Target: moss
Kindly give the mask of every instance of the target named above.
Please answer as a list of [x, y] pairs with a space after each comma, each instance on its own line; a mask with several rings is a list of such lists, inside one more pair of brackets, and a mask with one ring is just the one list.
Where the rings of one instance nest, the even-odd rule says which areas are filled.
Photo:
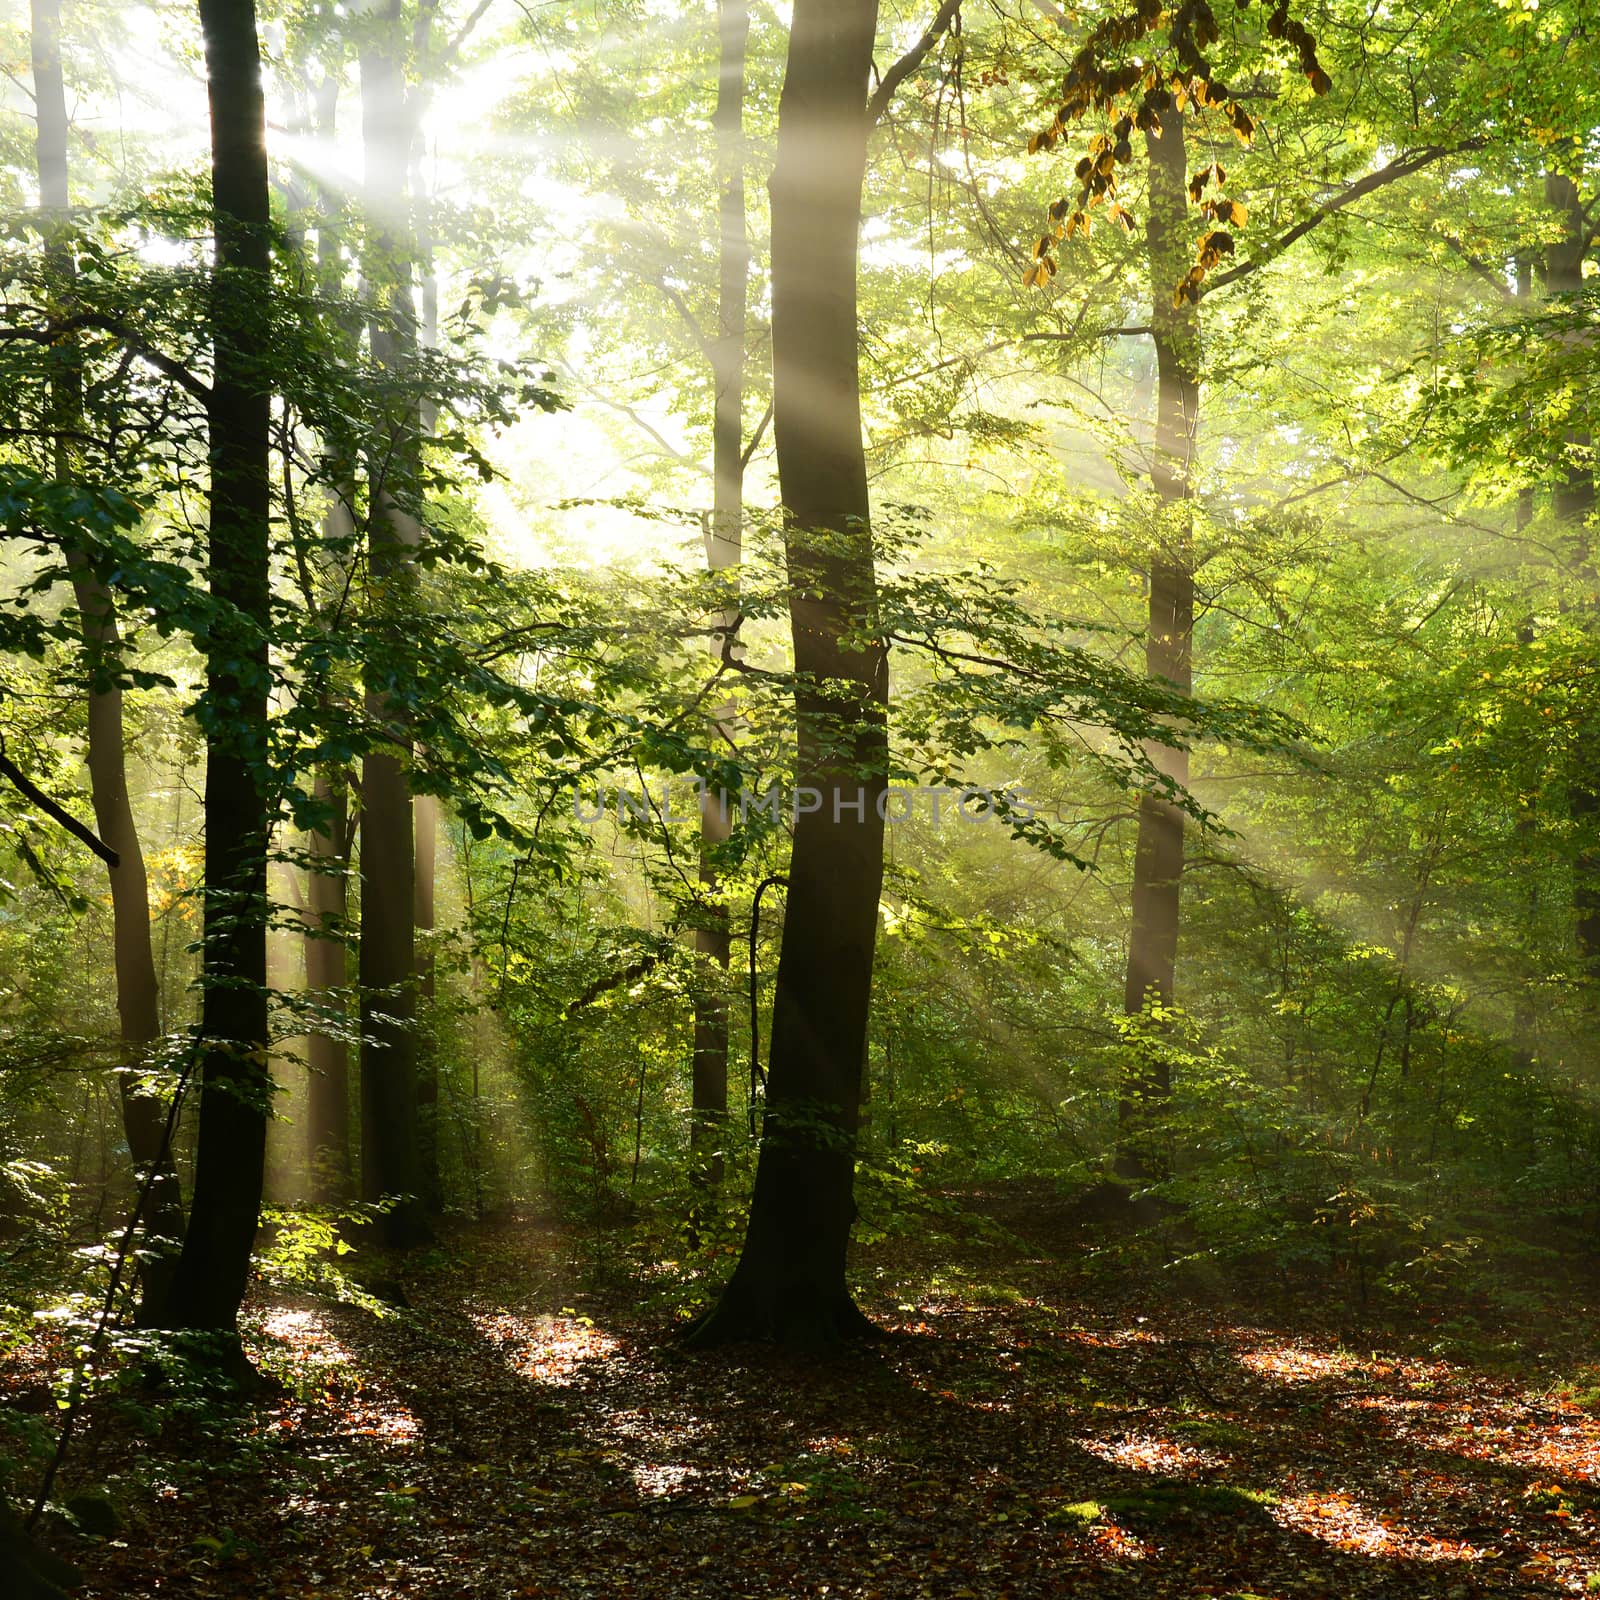
[[1176, 1517], [1259, 1516], [1264, 1507], [1276, 1503], [1278, 1497], [1270, 1491], [1223, 1484], [1200, 1483], [1184, 1480], [1160, 1480], [1127, 1494], [1107, 1499], [1107, 1509], [1119, 1516], [1166, 1520]]

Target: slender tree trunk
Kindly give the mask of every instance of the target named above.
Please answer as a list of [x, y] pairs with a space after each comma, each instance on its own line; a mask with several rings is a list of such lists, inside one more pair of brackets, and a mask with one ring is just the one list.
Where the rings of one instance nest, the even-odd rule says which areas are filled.
[[[1586, 979], [1591, 1006], [1600, 1012], [1600, 756], [1596, 749], [1597, 729], [1587, 725], [1575, 743], [1574, 771], [1568, 785], [1568, 808], [1577, 835], [1573, 869], [1574, 930], [1580, 964]], [[1564, 221], [1564, 235], [1545, 249], [1545, 285], [1551, 294], [1575, 294], [1582, 291], [1588, 220], [1576, 184], [1565, 175], [1549, 174], [1545, 183], [1546, 200]], [[1554, 487], [1553, 510], [1569, 529], [1579, 548], [1578, 564], [1592, 588], [1596, 582], [1596, 562], [1589, 523], [1597, 502], [1593, 468], [1567, 468]], [[1589, 432], [1574, 429], [1570, 441], [1582, 449], [1590, 444]], [[1600, 622], [1594, 601], [1587, 603], [1589, 628]]]
[[[159, 990], [150, 931], [147, 875], [127, 785], [122, 690], [110, 685], [89, 690], [87, 710], [87, 758], [97, 833], [118, 857], [118, 866], [108, 869], [113, 915], [113, 956], [120, 1035], [127, 1054], [118, 1080], [123, 1124], [137, 1181], [155, 1167], [144, 1215], [146, 1233], [141, 1268], [142, 1316], [154, 1314], [167, 1294], [184, 1224], [181, 1194], [174, 1164], [163, 1138], [167, 1110], [158, 1096], [141, 1091], [137, 1071], [162, 1033]], [[37, 123], [36, 151], [42, 210], [65, 221], [70, 209], [67, 114], [61, 53], [59, 0], [33, 0], [31, 18], [32, 67]], [[115, 670], [121, 643], [114, 597], [79, 553], [68, 556], [90, 678]], [[80, 425], [83, 402], [81, 374], [69, 359], [53, 384], [51, 400], [55, 475], [64, 481], [73, 475], [68, 435]], [[73, 270], [71, 255], [52, 243], [46, 247], [66, 301]]]
[[347, 1202], [352, 1195], [352, 1175], [348, 1047], [342, 1036], [345, 988], [348, 980], [346, 951], [347, 879], [350, 851], [348, 798], [345, 786], [331, 769], [323, 766], [314, 777], [314, 797], [326, 808], [327, 824], [308, 839], [307, 936], [305, 940], [306, 988], [313, 1003], [334, 1016], [319, 1029], [314, 1022], [307, 1038], [308, 1087], [307, 1134], [312, 1193], [320, 1204], [335, 1205]]
[[[434, 254], [432, 208], [423, 165], [424, 150], [421, 127], [428, 99], [425, 83], [414, 89], [408, 128], [408, 157], [416, 255], [421, 274], [421, 345], [430, 351], [438, 345], [438, 280]], [[440, 1158], [441, 1147], [439, 1062], [430, 1030], [419, 1039], [418, 1078], [419, 1127], [422, 1199], [429, 1212], [437, 1215], [445, 1209]], [[413, 926], [417, 933], [431, 934], [437, 924], [435, 906], [439, 803], [433, 795], [418, 795], [413, 803], [415, 877]], [[413, 45], [421, 71], [427, 72], [436, 0], [421, 0], [413, 26]], [[431, 945], [425, 944], [417, 960], [418, 1007], [431, 1007], [435, 994], [435, 967]], [[433, 433], [438, 409], [431, 397], [421, 397], [416, 411], [419, 440]]]
[[[439, 1086], [438, 1060], [430, 1033], [424, 1033], [419, 1042], [418, 1087], [420, 1160], [423, 1204], [436, 1215], [444, 1210], [440, 1163]], [[438, 802], [432, 795], [417, 795], [413, 802], [415, 871], [413, 924], [416, 933], [431, 934], [436, 924], [435, 900]], [[435, 966], [432, 946], [424, 941], [417, 954], [417, 989], [419, 1010], [431, 1007], [435, 994]]]
[[[365, 756], [361, 788], [360, 850], [362, 907], [359, 958], [361, 1018], [362, 1193], [371, 1202], [390, 1195], [398, 1201], [386, 1214], [383, 1233], [390, 1244], [412, 1244], [424, 1236], [417, 1083], [414, 833], [406, 759], [410, 748], [400, 712], [380, 687], [368, 687], [368, 710], [391, 729], [392, 743]], [[406, 214], [406, 180], [411, 148], [411, 122], [406, 100], [399, 6], [392, 0], [381, 18], [381, 31], [360, 57], [368, 223], [366, 278], [376, 308], [369, 334], [375, 364], [403, 382], [410, 372], [416, 337], [412, 299], [413, 263]], [[368, 544], [374, 618], [387, 636], [382, 648], [398, 654], [415, 586], [414, 554], [421, 530], [403, 501], [415, 484], [417, 420], [414, 403], [401, 397], [390, 409], [389, 427], [374, 447]]]
[[[314, 773], [314, 796], [325, 811], [326, 825], [309, 836], [305, 957], [307, 995], [330, 1019], [320, 1028], [314, 1026], [307, 1039], [308, 1084], [306, 1137], [313, 1198], [323, 1205], [345, 1205], [354, 1194], [347, 1008], [349, 914], [348, 877], [352, 853], [349, 787], [345, 770], [326, 762]], [[342, 591], [353, 555], [354, 464], [335, 459], [329, 473], [335, 497], [324, 517], [322, 531], [324, 570]], [[317, 274], [320, 294], [331, 304], [345, 288], [345, 258], [336, 218], [339, 196], [323, 192], [318, 223]], [[330, 73], [314, 93], [314, 117], [318, 136], [331, 142], [337, 131], [338, 76]], [[342, 314], [336, 319], [335, 332], [354, 359], [360, 336], [360, 322]]]
[[773, 1017], [765, 1124], [746, 1239], [734, 1276], [694, 1336], [699, 1343], [755, 1337], [811, 1346], [870, 1331], [845, 1283], [864, 1042], [866, 1035], [882, 869], [883, 821], [879, 811], [886, 775], [887, 648], [859, 642], [862, 625], [870, 629], [876, 595], [859, 396], [856, 263], [867, 132], [867, 79], [876, 24], [876, 0], [796, 0], [780, 111], [777, 162], [771, 183], [774, 417], [791, 593], [790, 616], [796, 666], [797, 810]]
[[[742, 420], [749, 250], [746, 227], [742, 117], [749, 27], [748, 0], [719, 0], [719, 87], [714, 119], [717, 143], [719, 250], [718, 336], [713, 351], [713, 511], [705, 542], [710, 572], [737, 571], [742, 558], [743, 444]], [[730, 932], [727, 906], [718, 893], [718, 856], [731, 831], [725, 798], [708, 787], [702, 794], [699, 872], [706, 921], [694, 931], [701, 976], [696, 990], [692, 1082], [691, 1152], [693, 1172], [706, 1191], [714, 1193], [722, 1183], [728, 1100]], [[731, 741], [734, 724], [733, 707], [724, 704], [714, 716], [713, 736]], [[730, 607], [718, 618], [721, 629], [731, 629], [737, 621], [737, 607]], [[712, 641], [719, 654], [726, 640], [726, 632]]]
[[163, 1320], [170, 1326], [232, 1333], [244, 1294], [259, 1214], [271, 1083], [267, 1065], [266, 890], [269, 823], [261, 770], [267, 756], [270, 547], [269, 438], [270, 398], [260, 363], [266, 337], [262, 313], [269, 290], [269, 197], [260, 60], [253, 0], [199, 0], [208, 71], [215, 248], [212, 291], [213, 375], [209, 407], [210, 471], [209, 575], [212, 593], [232, 611], [208, 639], [207, 684], [200, 711], [206, 734], [204, 925], [202, 943], [201, 1089], [194, 1185], [189, 1225]]
[[[1161, 138], [1147, 137], [1150, 179], [1147, 232], [1149, 281], [1153, 302], [1152, 328], [1157, 362], [1157, 414], [1151, 479], [1163, 511], [1150, 571], [1146, 670], [1188, 694], [1191, 688], [1194, 587], [1187, 504], [1192, 494], [1191, 461], [1198, 420], [1199, 315], [1193, 306], [1173, 307], [1173, 291], [1186, 272], [1186, 150], [1182, 115], [1167, 113]], [[1146, 794], [1140, 801], [1132, 896], [1132, 917], [1124, 1001], [1126, 1013], [1136, 1017], [1152, 1006], [1169, 1007], [1174, 999], [1185, 834], [1183, 813], [1167, 798]], [[1170, 1064], [1157, 1039], [1139, 1044], [1139, 1064], [1127, 1077], [1119, 1110], [1117, 1173], [1132, 1182], [1152, 1176], [1154, 1157], [1144, 1130], [1170, 1094]], [[1187, 753], [1156, 745], [1150, 753], [1162, 772], [1179, 784], [1188, 780]]]
[[[1518, 983], [1512, 1018], [1511, 1049], [1513, 1064], [1519, 1072], [1528, 1072], [1536, 1060], [1536, 1025], [1535, 992], [1530, 975]], [[1528, 885], [1525, 891], [1525, 919], [1531, 937], [1536, 929], [1540, 887], [1530, 847], [1538, 825], [1534, 805], [1526, 795], [1518, 798], [1518, 818], [1514, 831], [1523, 848], [1519, 853], [1528, 869]], [[1515, 257], [1515, 297], [1522, 302], [1531, 301], [1534, 290], [1534, 258], [1524, 251]], [[1532, 522], [1535, 512], [1532, 487], [1520, 491], [1516, 511], [1516, 527], [1522, 531]], [[1530, 613], [1518, 627], [1517, 642], [1524, 650], [1532, 646], [1536, 638], [1535, 617]]]

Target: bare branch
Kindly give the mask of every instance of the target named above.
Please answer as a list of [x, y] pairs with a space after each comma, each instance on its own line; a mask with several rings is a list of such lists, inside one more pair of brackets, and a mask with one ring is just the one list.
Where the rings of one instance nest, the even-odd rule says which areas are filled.
[[120, 857], [91, 830], [75, 818], [34, 784], [10, 759], [0, 752], [0, 774], [6, 778], [30, 801], [91, 850], [112, 869], [120, 866]]
[[868, 101], [866, 110], [869, 127], [875, 124], [883, 115], [898, 88], [922, 63], [942, 36], [951, 28], [959, 14], [962, 0], [943, 0], [938, 12], [915, 46], [891, 66]]
[[1200, 292], [1204, 295], [1245, 277], [1274, 260], [1297, 241], [1336, 213], [1371, 193], [1439, 161], [1481, 148], [1484, 140], [1474, 139], [1455, 146], [1427, 148], [1401, 156], [1384, 167], [1349, 185], [1331, 200], [1287, 230], [1251, 259], [1213, 278]]
[[759, 447], [763, 436], [774, 415], [774, 405], [770, 398], [764, 412], [739, 459], [739, 465], [741, 472], [747, 468], [755, 452]]

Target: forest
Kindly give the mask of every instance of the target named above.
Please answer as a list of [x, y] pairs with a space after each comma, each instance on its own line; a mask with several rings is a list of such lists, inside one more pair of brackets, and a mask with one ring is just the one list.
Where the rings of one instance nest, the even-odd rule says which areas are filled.
[[1600, 464], [1600, 13], [1583, 0], [33, 0], [4, 0], [0, 63], [0, 1600], [912, 1599], [1401, 1600], [1600, 1593]]

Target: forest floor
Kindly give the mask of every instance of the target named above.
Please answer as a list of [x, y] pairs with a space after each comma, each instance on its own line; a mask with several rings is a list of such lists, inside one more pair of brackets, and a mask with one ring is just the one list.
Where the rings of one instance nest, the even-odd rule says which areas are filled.
[[155, 1596], [343, 1600], [511, 1600], [515, 1597], [938, 1597], [1380, 1597], [1580, 1594], [1600, 1590], [1600, 1385], [1593, 1307], [1572, 1303], [1473, 1356], [1441, 1342], [1437, 1315], [1378, 1325], [1349, 1308], [1342, 1291], [1178, 1298], [1164, 1282], [1086, 1283], [1060, 1217], [1023, 1191], [962, 1196], [1007, 1230], [974, 1228], [955, 1259], [949, 1241], [888, 1240], [859, 1253], [863, 1305], [896, 1336], [817, 1364], [754, 1347], [688, 1355], [674, 1346], [659, 1283], [596, 1236], [524, 1217], [462, 1230], [402, 1272], [409, 1307], [385, 1316], [319, 1298], [263, 1294], [250, 1305], [251, 1349], [286, 1392], [230, 1414], [209, 1404], [139, 1417], [127, 1404], [96, 1407], [62, 1489], [105, 1488], [121, 1514], [110, 1539], [58, 1531], [53, 1542], [86, 1572], [85, 1600]]

